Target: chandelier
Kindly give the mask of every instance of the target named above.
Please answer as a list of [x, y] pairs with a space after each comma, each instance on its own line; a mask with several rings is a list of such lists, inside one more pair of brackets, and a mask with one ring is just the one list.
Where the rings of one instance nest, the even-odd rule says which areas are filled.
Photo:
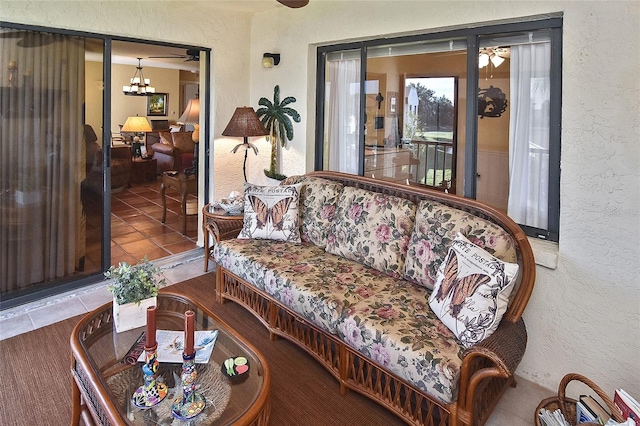
[[130, 96], [150, 96], [155, 93], [155, 88], [150, 85], [150, 79], [145, 79], [143, 73], [141, 65], [141, 58], [137, 58], [139, 62], [133, 77], [130, 80], [130, 85], [123, 86], [123, 94]]

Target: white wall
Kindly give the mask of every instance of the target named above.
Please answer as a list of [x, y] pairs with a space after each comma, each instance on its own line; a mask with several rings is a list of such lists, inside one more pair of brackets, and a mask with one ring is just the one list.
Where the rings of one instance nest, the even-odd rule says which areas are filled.
[[[284, 173], [291, 175], [313, 169], [315, 66], [314, 44], [427, 30], [555, 12], [564, 12], [562, 137], [561, 232], [556, 270], [538, 266], [536, 287], [525, 314], [529, 335], [528, 348], [517, 374], [554, 390], [561, 377], [568, 372], [584, 373], [609, 392], [620, 386], [640, 398], [640, 241], [640, 119], [639, 94], [640, 2], [561, 2], [539, 1], [499, 2], [453, 1], [341, 1], [311, 0], [307, 7], [295, 10], [282, 7], [255, 15], [215, 10], [212, 1], [100, 2], [4, 1], [0, 10], [0, 18], [5, 21], [59, 27], [213, 47], [213, 107], [216, 199], [242, 182], [242, 154], [228, 154], [238, 139], [219, 137], [236, 107], [246, 105], [256, 108], [259, 97], [272, 97], [274, 86], [280, 83], [282, 94], [296, 96], [295, 108], [302, 114], [302, 123], [294, 125], [295, 137], [284, 152]], [[259, 182], [268, 163], [269, 144], [259, 138], [260, 158], [250, 154], [250, 181]], [[262, 69], [260, 60], [264, 52], [282, 53], [281, 65], [272, 69]], [[135, 16], [145, 14], [145, 22], [165, 22], [161, 25], [145, 25]]]
[[[517, 374], [554, 390], [562, 376], [569, 372], [581, 372], [610, 392], [621, 386], [640, 399], [640, 178], [639, 97], [640, 2], [577, 2], [523, 1], [514, 2], [436, 1], [333, 1], [311, 0], [307, 7], [296, 10], [281, 8], [257, 14], [252, 23], [251, 56], [251, 100], [254, 107], [261, 96], [270, 95], [275, 84], [280, 84], [283, 94], [297, 96], [296, 107], [302, 115], [302, 123], [295, 125], [295, 137], [284, 153], [284, 173], [289, 175], [311, 170], [313, 161], [315, 66], [314, 45], [398, 33], [423, 32], [433, 29], [557, 12], [564, 12], [561, 209], [561, 231], [556, 270], [538, 266], [536, 286], [525, 314], [529, 337], [527, 351]], [[265, 51], [282, 53], [281, 64], [274, 69], [263, 69], [257, 60]]]

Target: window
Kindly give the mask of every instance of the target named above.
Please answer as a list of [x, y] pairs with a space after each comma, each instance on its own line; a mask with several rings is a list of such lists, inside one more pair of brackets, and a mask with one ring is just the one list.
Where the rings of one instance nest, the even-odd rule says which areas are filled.
[[318, 102], [316, 122], [320, 123], [316, 137], [316, 169], [339, 171], [425, 186], [483, 201], [507, 213], [531, 236], [557, 241], [559, 224], [560, 107], [561, 46], [561, 17], [411, 36], [319, 47], [318, 52]]

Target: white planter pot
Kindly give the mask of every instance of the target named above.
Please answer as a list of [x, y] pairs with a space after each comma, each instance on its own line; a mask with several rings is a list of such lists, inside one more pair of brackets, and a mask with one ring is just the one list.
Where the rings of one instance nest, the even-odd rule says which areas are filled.
[[144, 326], [146, 325], [146, 311], [148, 307], [157, 305], [157, 297], [152, 297], [147, 299], [142, 300], [139, 305], [136, 303], [131, 303], [120, 305], [113, 298], [113, 321], [116, 328], [116, 332], [121, 332]]

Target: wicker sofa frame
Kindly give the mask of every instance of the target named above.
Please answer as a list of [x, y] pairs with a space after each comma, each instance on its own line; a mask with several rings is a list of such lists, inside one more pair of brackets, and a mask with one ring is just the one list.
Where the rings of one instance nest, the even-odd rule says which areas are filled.
[[383, 369], [332, 335], [309, 322], [283, 304], [218, 264], [216, 268], [216, 294], [219, 301], [232, 300], [252, 312], [269, 331], [272, 341], [280, 335], [302, 348], [325, 367], [339, 382], [342, 395], [350, 388], [368, 397], [390, 410], [410, 425], [483, 425], [508, 386], [515, 386], [514, 373], [524, 354], [528, 337], [522, 316], [533, 289], [535, 278], [535, 264], [533, 254], [526, 236], [519, 226], [504, 214], [493, 208], [477, 201], [416, 186], [403, 185], [364, 177], [333, 172], [312, 172], [307, 175], [336, 181], [345, 185], [405, 198], [417, 204], [423, 199], [429, 199], [476, 215], [499, 225], [514, 237], [521, 274], [508, 309], [495, 333], [483, 341], [465, 351], [461, 369], [458, 398], [450, 404], [444, 404], [397, 376]]

